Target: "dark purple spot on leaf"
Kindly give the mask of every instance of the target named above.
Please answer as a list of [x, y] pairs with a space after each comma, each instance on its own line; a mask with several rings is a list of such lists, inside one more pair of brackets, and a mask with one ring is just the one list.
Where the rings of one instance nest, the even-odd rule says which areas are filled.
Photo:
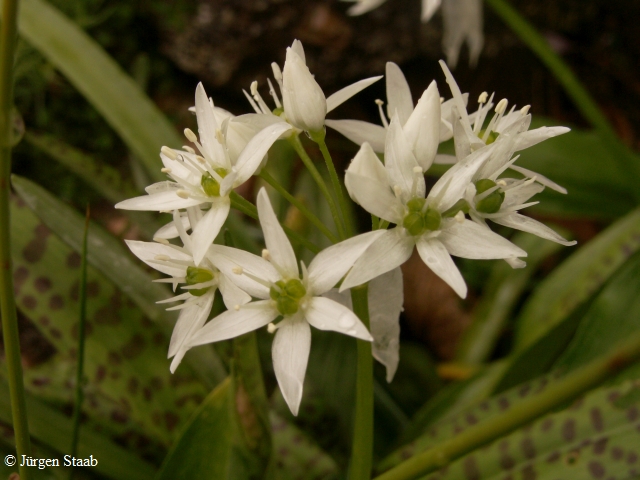
[[52, 286], [52, 283], [50, 279], [46, 277], [39, 277], [34, 281], [34, 285], [36, 289], [39, 293], [44, 293], [48, 291]]
[[59, 339], [62, 338], [62, 335], [61, 331], [55, 328], [51, 328], [49, 331], [50, 335], [55, 339]]
[[559, 451], [554, 451], [547, 457], [546, 461], [549, 463], [553, 463], [560, 459], [561, 455]]
[[618, 461], [622, 460], [624, 456], [624, 452], [622, 448], [616, 446], [611, 449], [611, 455], [612, 459]]
[[29, 275], [29, 272], [27, 268], [23, 266], [18, 266], [15, 270], [13, 274], [14, 290], [15, 296], [19, 295], [22, 286]]
[[570, 405], [570, 410], [577, 410], [581, 408], [584, 402], [584, 398], [580, 398], [576, 400], [575, 400], [571, 406]]
[[[93, 330], [93, 326], [90, 321], [85, 321], [85, 338], [89, 337], [92, 334]], [[71, 328], [71, 335], [74, 340], [78, 340], [79, 325], [80, 324], [76, 322]]]
[[39, 224], [34, 231], [35, 237], [23, 248], [22, 254], [25, 260], [30, 263], [37, 263], [42, 257], [46, 248], [47, 238], [50, 234], [50, 230], [43, 224]]
[[145, 347], [145, 341], [141, 334], [136, 334], [121, 348], [121, 352], [124, 357], [128, 359], [132, 359], [140, 355], [143, 351]]
[[86, 294], [88, 298], [93, 298], [98, 296], [100, 292], [100, 284], [96, 281], [89, 281], [91, 282], [87, 282], [86, 289]]
[[170, 432], [174, 430], [178, 424], [180, 419], [174, 412], [165, 412], [164, 416], [165, 418], [165, 423], [168, 431], [170, 431]]
[[509, 408], [509, 404], [510, 406], [508, 399], [505, 397], [503, 396], [498, 398], [498, 405], [500, 410], [503, 411]]
[[528, 383], [524, 385], [519, 389], [519, 395], [520, 397], [524, 397], [528, 394], [531, 389], [531, 385], [532, 384]]
[[602, 432], [604, 428], [604, 423], [603, 419], [602, 414], [599, 408], [595, 407], [590, 410], [590, 416], [593, 427], [597, 432]]
[[122, 361], [122, 360], [119, 354], [115, 352], [109, 352], [107, 356], [107, 360], [110, 365], [119, 365]]
[[562, 426], [561, 431], [562, 436], [565, 441], [573, 441], [576, 435], [575, 419], [567, 419]]
[[616, 391], [612, 391], [608, 396], [608, 398], [609, 402], [613, 403], [614, 402], [621, 396], [620, 392]]
[[150, 381], [149, 386], [154, 390], [159, 390], [163, 388], [162, 380], [158, 377], [153, 377]]
[[471, 413], [468, 413], [466, 416], [466, 420], [469, 425], [473, 425], [477, 423], [478, 421], [476, 417]]
[[504, 451], [500, 453], [500, 457], [499, 461], [501, 468], [505, 470], [509, 470], [513, 468], [515, 466], [515, 462], [513, 458], [505, 451]]
[[123, 424], [127, 423], [128, 419], [128, 415], [124, 412], [116, 410], [115, 410], [113, 411], [112, 411], [110, 416], [112, 421], [116, 423]]
[[521, 448], [524, 455], [527, 459], [531, 459], [535, 458], [536, 454], [536, 449], [533, 441], [531, 437], [526, 437], [522, 440], [521, 444]]
[[44, 327], [48, 326], [50, 323], [50, 319], [46, 316], [42, 315], [38, 320], [39, 324], [43, 326]]
[[522, 471], [522, 479], [525, 480], [534, 480], [538, 477], [532, 465], [527, 465]]
[[604, 476], [606, 472], [604, 467], [601, 463], [594, 461], [592, 461], [588, 463], [588, 469], [593, 478], [599, 479], [604, 477]]
[[636, 421], [638, 419], [639, 413], [638, 408], [635, 406], [631, 406], [628, 410], [627, 408], [626, 415], [627, 417], [630, 422]]
[[64, 300], [62, 296], [57, 294], [53, 295], [52, 295], [49, 301], [49, 308], [52, 310], [59, 310], [63, 308], [64, 306]]
[[31, 310], [35, 309], [37, 306], [37, 302], [36, 298], [30, 295], [24, 295], [26, 296], [22, 297], [21, 302], [26, 309]]
[[480, 473], [476, 461], [475, 457], [472, 455], [468, 455], [463, 462], [463, 468], [465, 476], [467, 480], [480, 480]]
[[75, 269], [80, 267], [81, 263], [81, 255], [74, 251], [67, 256], [67, 266], [72, 269]]
[[158, 332], [153, 335], [152, 341], [154, 345], [160, 346], [164, 346], [166, 342], [165, 335], [160, 332]]
[[600, 455], [605, 452], [607, 445], [608, 441], [608, 437], [603, 437], [594, 442], [593, 449], [593, 453], [597, 455]]
[[100, 383], [106, 376], [107, 371], [105, 367], [106, 366], [100, 365], [99, 364], [96, 370], [95, 379], [96, 383]]
[[150, 388], [146, 387], [144, 387], [142, 391], [143, 397], [146, 400], [144, 401], [150, 402], [152, 399], [152, 392]]
[[479, 405], [479, 408], [483, 411], [488, 411], [489, 409], [489, 402], [485, 400], [486, 401], [482, 401]]
[[553, 426], [554, 422], [552, 418], [547, 418], [542, 422], [541, 427], [542, 432], [548, 432]]
[[638, 455], [635, 452], [631, 451], [627, 454], [626, 462], [631, 465], [636, 463], [638, 459]]

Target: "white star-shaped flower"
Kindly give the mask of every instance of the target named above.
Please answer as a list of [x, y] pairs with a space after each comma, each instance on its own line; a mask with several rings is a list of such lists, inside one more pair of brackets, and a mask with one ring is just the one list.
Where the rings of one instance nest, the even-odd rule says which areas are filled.
[[303, 384], [310, 348], [310, 325], [322, 330], [332, 330], [371, 342], [372, 337], [357, 316], [346, 307], [330, 299], [320, 296], [335, 286], [357, 259], [383, 232], [379, 231], [371, 232], [349, 239], [325, 249], [316, 256], [307, 269], [303, 263], [301, 273], [292, 247], [276, 217], [265, 190], [258, 193], [257, 205], [260, 223], [264, 234], [266, 246], [262, 257], [240, 250], [218, 245], [211, 246], [208, 257], [217, 268], [231, 279], [238, 287], [258, 300], [242, 305], [237, 305], [213, 319], [193, 335], [188, 343], [189, 347], [229, 339], [260, 328], [282, 317], [280, 322], [269, 329], [276, 332], [272, 350], [275, 374], [285, 399], [293, 414], [297, 414], [302, 395]]
[[226, 147], [226, 142], [217, 122], [213, 104], [208, 98], [201, 83], [196, 90], [195, 105], [200, 137], [200, 141], [190, 129], [185, 130], [186, 137], [198, 147], [199, 155], [192, 150], [176, 151], [164, 146], [161, 151], [161, 158], [164, 165], [162, 170], [174, 181], [160, 182], [146, 188], [148, 195], [126, 200], [117, 204], [116, 208], [135, 210], [163, 211], [200, 206], [209, 208], [206, 214], [199, 220], [192, 233], [192, 253], [197, 266], [203, 259], [207, 250], [219, 232], [228, 215], [230, 207], [229, 195], [233, 188], [240, 186], [254, 174], [268, 150], [279, 137], [292, 128], [284, 122], [268, 125], [247, 142], [242, 151], [236, 158], [231, 157]]
[[210, 314], [216, 290], [220, 289], [225, 304], [228, 308], [247, 303], [252, 298], [240, 289], [206, 259], [197, 266], [191, 253], [191, 239], [186, 233], [179, 212], [175, 210], [173, 226], [165, 230], [175, 229], [184, 243], [183, 247], [172, 244], [159, 236], [156, 242], [147, 242], [126, 240], [128, 247], [142, 261], [153, 268], [173, 278], [156, 280], [163, 283], [172, 283], [174, 292], [178, 284], [186, 284], [180, 288], [187, 292], [157, 303], [185, 302], [167, 310], [181, 310], [173, 331], [169, 347], [168, 358], [174, 357], [170, 367], [171, 372], [174, 372], [188, 349], [186, 343], [193, 333], [202, 327]]
[[346, 172], [345, 181], [350, 196], [366, 210], [397, 226], [384, 233], [358, 260], [343, 282], [341, 290], [361, 284], [397, 267], [408, 259], [415, 246], [426, 265], [452, 287], [460, 297], [466, 297], [467, 287], [462, 277], [450, 255], [474, 259], [498, 259], [527, 256], [526, 252], [488, 229], [466, 219], [464, 214], [458, 206], [472, 177], [490, 156], [496, 145], [490, 145], [475, 152], [462, 162], [457, 163], [442, 176], [425, 199], [426, 189], [422, 168], [418, 164], [410, 148], [397, 116], [393, 116], [387, 136], [384, 167], [368, 144], [363, 145]]

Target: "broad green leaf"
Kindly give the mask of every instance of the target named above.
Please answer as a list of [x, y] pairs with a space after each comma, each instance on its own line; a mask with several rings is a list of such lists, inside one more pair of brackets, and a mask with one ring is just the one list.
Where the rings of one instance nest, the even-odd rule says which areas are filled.
[[[150, 479], [154, 477], [155, 468], [129, 451], [117, 445], [101, 435], [89, 429], [82, 428], [78, 448], [78, 457], [85, 458], [92, 455], [98, 460], [98, 464], [95, 468], [97, 473], [116, 480], [135, 480]], [[69, 453], [68, 449], [71, 441], [72, 423], [70, 419], [58, 411], [53, 409], [28, 393], [26, 399], [26, 405], [29, 417], [29, 429], [31, 434], [38, 442], [58, 452], [61, 466], [63, 463], [63, 456]], [[0, 421], [11, 424], [11, 410], [9, 402], [9, 388], [3, 377], [0, 381]]]
[[457, 360], [468, 363], [480, 363], [486, 361], [492, 353], [497, 341], [523, 292], [540, 262], [561, 248], [559, 245], [527, 233], [519, 233], [512, 237], [511, 241], [528, 252], [526, 269], [513, 269], [505, 262], [500, 262], [495, 265], [479, 302], [474, 311], [471, 326], [464, 334], [456, 354]]
[[640, 209], [636, 209], [610, 226], [572, 255], [551, 273], [538, 287], [526, 303], [518, 319], [514, 350], [518, 352], [535, 342], [563, 322], [573, 311], [587, 300], [604, 285], [614, 272], [632, 255], [640, 248]]
[[[204, 389], [187, 368], [179, 369], [174, 376], [170, 374], [166, 357], [168, 341], [156, 325], [144, 318], [140, 311], [118, 289], [93, 267], [88, 266], [88, 299], [85, 371], [88, 381], [85, 408], [89, 415], [102, 418], [105, 428], [121, 429], [120, 425], [130, 419], [129, 428], [137, 434], [151, 437], [155, 442], [169, 443], [175, 434], [176, 428], [204, 396]], [[73, 357], [77, 342], [75, 337], [78, 317], [79, 255], [50, 232], [26, 206], [14, 203], [11, 214], [12, 253], [17, 306], [26, 315], [62, 356]], [[91, 410], [109, 404], [110, 411]]]
[[133, 80], [121, 68], [92, 38], [50, 4], [42, 0], [24, 0], [21, 4], [19, 20], [19, 34], [43, 54], [87, 99], [104, 117], [136, 155], [144, 164], [148, 173], [157, 181], [164, 179], [160, 171], [159, 152], [160, 146], [178, 147], [183, 143], [173, 127]]
[[573, 369], [607, 352], [622, 340], [640, 329], [640, 254], [636, 253], [628, 262], [619, 269], [592, 303], [584, 316], [576, 333], [571, 343], [555, 366], [557, 368]]
[[431, 480], [477, 479], [490, 480], [501, 480], [507, 478], [546, 480], [566, 479], [577, 480], [609, 479], [614, 478], [620, 480], [637, 478], [640, 459], [640, 437], [637, 430], [640, 426], [638, 412], [640, 393], [638, 385], [634, 382], [627, 382], [620, 386], [598, 389], [578, 400], [568, 409], [541, 418], [529, 426], [519, 430], [459, 459], [447, 467], [424, 478]]
[[[114, 237], [92, 221], [89, 228], [88, 247], [88, 262], [116, 285], [145, 315], [159, 324], [166, 334], [169, 336], [177, 315], [164, 309], [157, 301], [173, 296], [172, 292], [164, 285], [152, 282], [153, 279], [141, 266], [125, 247], [122, 241]], [[26, 179], [13, 175], [12, 184], [21, 197], [43, 222], [67, 244], [77, 252], [81, 252], [81, 242], [84, 225], [84, 219], [79, 213], [36, 184]], [[224, 379], [224, 368], [211, 348], [192, 349], [187, 355], [185, 359], [206, 383], [209, 387]]]

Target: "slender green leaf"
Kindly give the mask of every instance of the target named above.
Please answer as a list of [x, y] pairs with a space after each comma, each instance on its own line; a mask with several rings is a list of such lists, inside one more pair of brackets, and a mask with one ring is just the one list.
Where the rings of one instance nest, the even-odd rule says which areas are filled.
[[160, 146], [180, 147], [182, 141], [172, 126], [139, 87], [103, 49], [86, 33], [49, 3], [42, 0], [24, 0], [21, 4], [19, 23], [19, 31], [22, 37], [37, 49], [58, 69], [65, 75], [68, 79], [105, 118], [136, 155], [144, 164], [148, 173], [157, 181], [163, 180], [158, 159]]

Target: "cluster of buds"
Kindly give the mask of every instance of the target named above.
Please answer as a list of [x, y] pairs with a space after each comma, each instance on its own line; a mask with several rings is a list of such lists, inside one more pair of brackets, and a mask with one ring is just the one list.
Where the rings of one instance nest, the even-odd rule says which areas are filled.
[[[528, 130], [531, 118], [527, 108], [507, 111], [506, 99], [493, 106], [493, 95], [482, 94], [477, 112], [466, 112], [467, 97], [461, 94], [446, 65], [442, 64], [454, 98], [444, 102], [433, 81], [414, 108], [406, 80], [396, 64], [387, 64], [387, 116], [380, 107], [382, 126], [351, 120], [325, 120], [326, 113], [382, 77], [367, 78], [326, 97], [306, 66], [303, 45], [297, 40], [287, 51], [285, 66], [271, 65], [281, 96], [268, 82], [275, 106], [271, 111], [253, 83], [247, 96], [256, 113], [235, 116], [215, 106], [200, 83], [196, 89], [195, 106], [199, 135], [186, 128], [185, 135], [191, 145], [178, 150], [163, 146], [160, 155], [168, 180], [148, 186], [146, 195], [119, 203], [118, 208], [167, 212], [173, 219], [156, 233], [152, 242], [127, 241], [132, 252], [148, 265], [171, 277], [160, 280], [184, 291], [162, 302], [181, 302], [171, 310], [181, 310], [168, 349], [173, 373], [190, 347], [229, 339], [265, 327], [275, 335], [272, 352], [275, 373], [284, 397], [294, 415], [298, 413], [311, 341], [310, 327], [334, 331], [373, 343], [373, 356], [385, 365], [390, 382], [398, 365], [399, 332], [398, 319], [402, 309], [403, 289], [399, 266], [409, 258], [415, 245], [423, 261], [461, 297], [466, 297], [467, 287], [451, 256], [478, 259], [504, 259], [514, 267], [524, 266], [526, 252], [491, 230], [487, 221], [523, 230], [565, 245], [572, 245], [544, 225], [517, 212], [534, 203], [527, 201], [546, 186], [563, 190], [548, 179], [515, 165], [514, 153], [567, 130], [562, 127]], [[309, 265], [299, 262], [263, 188], [255, 201], [266, 245], [261, 256], [214, 242], [229, 214], [231, 191], [257, 173], [267, 160], [267, 153], [275, 141], [305, 132], [312, 136], [323, 132], [327, 124], [362, 146], [345, 173], [345, 184], [351, 198], [378, 219], [381, 228], [346, 239], [319, 252]], [[370, 331], [352, 311], [347, 290], [370, 281], [369, 290]], [[433, 163], [449, 163], [453, 166], [426, 192], [425, 174]], [[215, 291], [220, 290], [227, 311], [210, 320]], [[437, 155], [438, 144], [453, 137], [456, 157]], [[525, 178], [503, 177], [508, 170], [516, 171]], [[490, 110], [495, 112], [485, 128]], [[383, 163], [375, 152], [384, 153]]]

